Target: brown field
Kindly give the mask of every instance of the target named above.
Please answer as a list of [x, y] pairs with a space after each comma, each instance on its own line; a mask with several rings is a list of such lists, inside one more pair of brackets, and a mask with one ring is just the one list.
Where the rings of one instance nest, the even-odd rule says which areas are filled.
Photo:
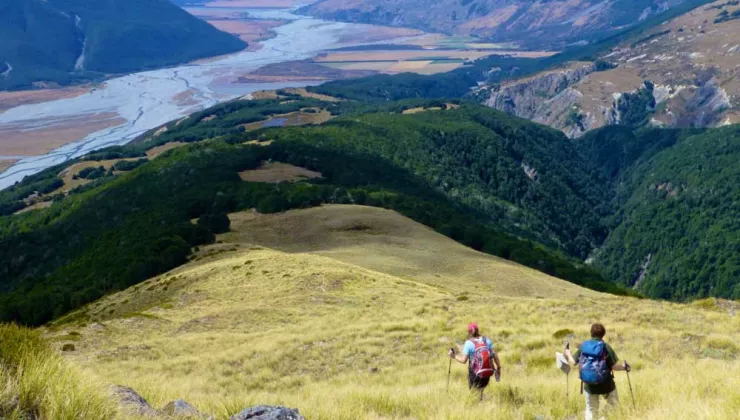
[[[451, 71], [464, 65], [464, 61], [477, 59], [494, 54], [504, 54], [519, 57], [527, 57], [532, 58], [549, 56], [556, 53], [549, 51], [486, 50], [471, 49], [443, 50], [429, 49], [425, 50], [416, 50], [358, 51], [334, 52], [321, 55], [315, 58], [313, 62], [335, 69], [346, 71], [371, 71], [390, 74], [406, 72], [412, 72], [422, 74], [433, 74]], [[438, 38], [435, 42], [442, 42]]]
[[252, 140], [242, 143], [245, 145], [254, 145], [264, 147], [271, 145], [274, 141], [275, 140], [268, 140], [264, 141], [260, 140]]
[[[402, 114], [407, 115], [411, 114], [415, 114], [428, 111], [440, 111], [443, 109], [440, 107], [418, 107], [416, 108], [412, 108], [402, 111]], [[460, 105], [451, 103], [446, 103], [446, 109], [458, 109]]]
[[311, 113], [300, 111], [285, 114], [273, 115], [266, 120], [240, 125], [240, 127], [244, 127], [246, 131], [256, 130], [257, 129], [262, 128], [271, 121], [275, 119], [284, 119], [284, 120], [281, 126], [298, 126], [324, 123], [332, 118], [332, 114], [325, 110], [320, 110], [319, 112]]
[[0, 173], [4, 172], [6, 170], [12, 166], [18, 161], [15, 160], [0, 160]]
[[258, 169], [245, 171], [239, 173], [240, 178], [245, 181], [251, 182], [270, 183], [294, 182], [311, 179], [321, 178], [321, 173], [292, 165], [278, 162], [263, 163]]
[[78, 87], [72, 87], [61, 89], [49, 89], [6, 92], [0, 92], [0, 113], [12, 108], [22, 105], [39, 103], [61, 99], [72, 98], [86, 93], [90, 91], [89, 87], [80, 86]]
[[35, 203], [16, 212], [13, 214], [20, 214], [35, 210], [46, 208], [50, 207], [53, 204], [52, 201], [40, 201], [36, 203]]
[[360, 25], [361, 30], [355, 31], [351, 33], [345, 33], [341, 35], [340, 42], [347, 44], [358, 44], [379, 42], [386, 41], [396, 41], [400, 38], [424, 36], [424, 32], [419, 30], [399, 27], [394, 27], [375, 25]]
[[120, 161], [135, 161], [141, 158], [125, 158], [123, 159], [117, 159], [97, 161], [83, 161], [70, 166], [59, 173], [59, 177], [64, 181], [64, 185], [60, 189], [46, 195], [52, 195], [61, 192], [66, 193], [77, 187], [91, 182], [91, 180], [85, 179], [74, 179], [74, 176], [78, 174], [82, 169], [103, 166], [106, 170], [111, 168], [115, 164]]
[[207, 22], [221, 30], [236, 35], [244, 41], [250, 43], [250, 49], [257, 47], [252, 45], [260, 41], [268, 39], [274, 36], [273, 28], [283, 25], [286, 21], [278, 20], [247, 20], [217, 19], [207, 19]]
[[146, 151], [146, 155], [150, 160], [156, 158], [162, 154], [170, 150], [186, 145], [188, 143], [180, 142], [170, 142], [163, 145], [152, 148]]
[[[82, 115], [75, 118], [62, 120], [36, 121], [27, 121], [17, 124], [7, 124], [0, 127], [0, 155], [23, 156], [34, 156], [44, 154], [64, 145], [84, 138], [91, 133], [122, 124], [126, 122], [126, 120], [111, 112]], [[31, 123], [37, 123], [45, 127], [37, 129], [25, 129]]]
[[189, 89], [185, 91], [180, 93], [179, 93], [173, 97], [173, 101], [179, 106], [189, 106], [196, 105], [199, 103], [192, 97], [199, 92], [193, 89]]
[[246, 99], [252, 100], [269, 99], [277, 99], [277, 95], [275, 91], [258, 91], [252, 93], [248, 95], [246, 95]]
[[204, 4], [205, 7], [232, 8], [287, 8], [306, 3], [302, 0], [215, 0]]
[[288, 93], [295, 94], [299, 95], [305, 98], [311, 98], [323, 101], [330, 102], [340, 102], [341, 100], [337, 98], [331, 96], [315, 93], [309, 92], [304, 88], [289, 88], [284, 90], [288, 92]]
[[421, 60], [433, 60], [437, 58], [454, 59], [466, 60], [467, 59], [477, 59], [491, 54], [491, 52], [485, 51], [445, 50], [408, 50], [404, 51], [392, 50], [386, 51], [351, 51], [333, 52], [321, 55], [314, 59], [315, 62], [361, 62], [384, 61]]

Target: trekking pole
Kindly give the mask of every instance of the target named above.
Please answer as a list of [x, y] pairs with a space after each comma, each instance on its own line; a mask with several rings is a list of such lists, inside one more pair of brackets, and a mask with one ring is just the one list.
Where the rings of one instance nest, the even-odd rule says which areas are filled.
[[570, 373], [566, 374], [566, 413], [568, 412], [569, 408], [569, 374]]
[[[451, 371], [452, 358], [450, 357], [448, 369], [448, 373], [447, 384], [446, 392], [449, 393], [449, 387]], [[453, 353], [454, 353], [454, 349], [452, 348], [449, 350]]]
[[[629, 373], [629, 370], [625, 369], [627, 375], [629, 387], [630, 389], [631, 397], [633, 404], [633, 408], [637, 408], [636, 407], [633, 390]], [[625, 361], [625, 366], [629, 366], [626, 360]]]

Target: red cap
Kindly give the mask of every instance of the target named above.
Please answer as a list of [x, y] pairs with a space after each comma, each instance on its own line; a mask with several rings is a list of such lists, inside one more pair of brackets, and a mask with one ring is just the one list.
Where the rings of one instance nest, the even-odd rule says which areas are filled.
[[475, 323], [470, 323], [468, 326], [468, 331], [469, 333], [473, 333], [474, 331], [478, 331], [479, 329], [477, 324]]

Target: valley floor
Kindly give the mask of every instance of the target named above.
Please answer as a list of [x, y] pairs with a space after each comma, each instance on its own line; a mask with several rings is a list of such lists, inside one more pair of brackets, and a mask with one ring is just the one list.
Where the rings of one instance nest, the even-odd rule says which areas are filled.
[[[632, 379], [637, 407], [631, 405], [627, 379], [622, 372], [616, 375], [622, 403], [609, 419], [728, 419], [740, 411], [740, 340], [740, 304], [710, 300], [685, 305], [602, 295], [500, 259], [470, 250], [390, 211], [356, 206], [327, 206], [267, 216], [248, 213], [231, 214], [232, 231], [220, 237], [218, 243], [202, 249], [188, 265], [96, 302], [48, 327], [45, 334], [58, 347], [72, 343], [77, 350], [65, 353], [68, 361], [80, 366], [93, 380], [134, 387], [156, 407], [181, 397], [205, 412], [224, 418], [246, 406], [269, 403], [297, 407], [308, 419], [465, 419], [470, 418], [523, 419], [563, 419], [582, 413], [584, 405], [576, 375], [572, 372], [566, 401], [566, 376], [555, 368], [554, 357], [566, 338], [575, 343], [586, 339], [590, 322], [601, 321], [607, 326], [607, 341], [634, 367]], [[504, 365], [502, 382], [489, 385], [482, 403], [466, 389], [466, 368], [455, 363], [447, 392], [448, 348], [463, 342], [466, 324], [475, 320], [494, 343]]]

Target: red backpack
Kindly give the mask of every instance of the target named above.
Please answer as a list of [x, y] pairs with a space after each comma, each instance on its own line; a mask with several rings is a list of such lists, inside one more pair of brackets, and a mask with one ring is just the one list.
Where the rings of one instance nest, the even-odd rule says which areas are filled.
[[475, 346], [471, 364], [472, 370], [478, 378], [490, 378], [494, 373], [492, 358], [492, 351], [487, 345], [485, 337], [476, 338], [471, 340]]

